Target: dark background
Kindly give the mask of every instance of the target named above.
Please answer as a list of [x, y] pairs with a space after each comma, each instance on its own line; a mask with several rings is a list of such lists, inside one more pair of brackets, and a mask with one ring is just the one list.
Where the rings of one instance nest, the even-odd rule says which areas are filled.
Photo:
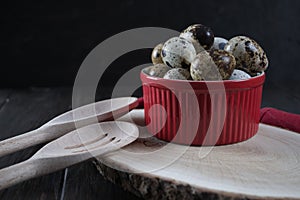
[[[260, 0], [180, 1], [144, 1], [136, 0], [102, 1], [73, 1], [5, 1], [0, 4], [0, 23], [1, 27], [0, 36], [1, 61], [0, 88], [39, 86], [72, 86], [78, 69], [84, 59], [92, 49], [104, 40], [113, 35], [132, 28], [151, 26], [169, 28], [180, 31], [189, 25], [195, 23], [201, 23], [211, 27], [217, 36], [221, 36], [229, 39], [237, 35], [247, 35], [256, 40], [266, 51], [270, 62], [265, 87], [269, 92], [266, 98], [284, 98], [294, 101], [299, 99], [299, 76], [300, 18], [300, 0]], [[107, 72], [108, 79], [102, 80], [107, 86], [112, 86], [120, 74], [134, 66], [145, 63], [150, 61], [149, 55], [152, 50], [140, 50], [122, 56], [112, 64]], [[283, 108], [290, 111], [300, 112], [296, 105], [292, 104]]]
[[[300, 28], [300, 0], [236, 0], [154, 1], [128, 0], [110, 1], [95, 0], [89, 1], [80, 0], [66, 1], [46, 1], [42, 0], [34, 1], [20, 1], [8, 0], [0, 3], [0, 140], [37, 128], [58, 114], [71, 108], [71, 98], [72, 86], [77, 72], [81, 64], [90, 51], [100, 43], [113, 35], [132, 28], [152, 26], [169, 28], [179, 31], [194, 23], [201, 23], [211, 27], [217, 36], [221, 36], [229, 39], [237, 35], [246, 35], [256, 40], [265, 50], [270, 62], [263, 93], [262, 107], [269, 106], [300, 114], [300, 72], [299, 68]], [[0, 192], [0, 199], [58, 199], [64, 195], [64, 199], [137, 199], [128, 193], [104, 180], [91, 162], [86, 162], [52, 174], [28, 181]], [[106, 87], [97, 95], [101, 98], [107, 98], [118, 78], [129, 69], [137, 65], [150, 62], [150, 49], [131, 52], [122, 56], [110, 65], [99, 85]], [[0, 159], [0, 168], [19, 162], [29, 157], [43, 145], [39, 145]]]

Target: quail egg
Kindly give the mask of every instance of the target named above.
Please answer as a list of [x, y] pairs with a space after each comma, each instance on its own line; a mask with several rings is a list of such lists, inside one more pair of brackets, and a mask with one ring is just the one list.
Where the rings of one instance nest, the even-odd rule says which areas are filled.
[[223, 50], [217, 49], [212, 49], [209, 54], [212, 58], [214, 62], [218, 68], [220, 74], [224, 80], [229, 79], [236, 65], [236, 61], [234, 56], [230, 53]]
[[154, 77], [163, 78], [163, 77], [168, 70], [173, 69], [168, 66], [164, 64], [161, 63], [157, 64], [156, 64], [152, 66], [150, 66], [144, 69], [144, 72], [149, 75]]
[[194, 47], [192, 43], [187, 40], [183, 38], [175, 37], [173, 37], [164, 43], [161, 53], [163, 62], [170, 67], [175, 68], [189, 68], [190, 64], [196, 55], [196, 52]]
[[224, 48], [228, 41], [227, 39], [220, 37], [215, 37], [214, 40], [214, 42], [211, 48], [212, 49], [219, 49], [224, 50]]
[[251, 75], [256, 75], [258, 71], [259, 72], [266, 70], [268, 66], [268, 60], [266, 55], [264, 51], [257, 42], [256, 42], [252, 39], [245, 36], [236, 36], [228, 41], [228, 42], [223, 49], [231, 53], [235, 56], [237, 65], [236, 67], [237, 69], [241, 69], [247, 72]]
[[205, 26], [201, 24], [194, 24], [185, 29], [180, 35], [181, 38], [184, 38], [193, 43], [197, 53], [203, 51], [203, 47], [206, 50], [210, 49], [214, 42], [214, 34], [212, 30], [208, 27]]
[[164, 76], [163, 78], [167, 79], [171, 79], [184, 80], [190, 79], [190, 74], [188, 70], [187, 69], [179, 68], [176, 68], [169, 70]]
[[222, 77], [218, 70], [218, 66], [215, 63], [213, 59], [209, 54], [207, 51], [203, 51], [198, 54], [197, 55], [191, 64], [190, 71], [192, 79], [197, 81], [206, 80], [206, 81], [213, 80], [222, 80]]
[[242, 80], [251, 78], [251, 76], [245, 72], [241, 70], [237, 69], [234, 69], [234, 70], [230, 78], [228, 79], [233, 80]]
[[163, 63], [161, 55], [161, 52], [163, 45], [162, 43], [158, 44], [153, 50], [151, 55], [151, 59], [153, 64]]

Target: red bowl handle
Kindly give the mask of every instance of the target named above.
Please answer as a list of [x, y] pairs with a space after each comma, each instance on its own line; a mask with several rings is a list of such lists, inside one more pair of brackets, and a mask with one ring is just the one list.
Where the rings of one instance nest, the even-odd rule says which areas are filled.
[[138, 98], [137, 102], [138, 100], [138, 104], [137, 108], [144, 108], [144, 102], [143, 97], [142, 97]]

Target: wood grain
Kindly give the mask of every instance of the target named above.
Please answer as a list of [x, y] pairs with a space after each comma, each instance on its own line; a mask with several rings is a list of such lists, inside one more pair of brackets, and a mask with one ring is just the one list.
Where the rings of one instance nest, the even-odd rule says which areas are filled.
[[[124, 188], [143, 198], [152, 199], [158, 199], [162, 198], [171, 199], [203, 199], [207, 198], [216, 199], [227, 197], [239, 199], [265, 199], [269, 198], [273, 199], [300, 198], [300, 135], [289, 131], [262, 124], [260, 124], [259, 130], [256, 136], [246, 141], [237, 144], [212, 147], [189, 147], [181, 145], [165, 143], [152, 137], [141, 139], [134, 143], [129, 145], [121, 151], [111, 154], [103, 159], [97, 159], [97, 165], [101, 174], [109, 180], [119, 184]], [[127, 121], [131, 118], [138, 123], [143, 121], [143, 110], [135, 110], [121, 119]], [[146, 133], [145, 129], [140, 129], [145, 137]]]

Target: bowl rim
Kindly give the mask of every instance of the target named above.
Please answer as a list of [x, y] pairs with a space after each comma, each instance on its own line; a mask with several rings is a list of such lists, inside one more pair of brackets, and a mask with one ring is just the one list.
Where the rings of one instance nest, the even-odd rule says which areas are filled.
[[263, 84], [265, 80], [265, 71], [260, 74], [256, 76], [252, 77], [248, 79], [238, 80], [231, 80], [211, 81], [209, 80], [205, 81], [183, 80], [166, 79], [157, 77], [154, 77], [146, 73], [145, 71], [148, 67], [141, 69], [140, 76], [141, 81], [142, 80], [143, 84], [150, 84], [154, 86], [163, 87], [167, 86], [168, 87], [182, 89], [187, 88], [185, 83], [189, 83], [190, 86], [194, 89], [205, 89], [207, 85], [213, 86], [217, 86], [218, 85], [223, 84], [226, 89], [245, 88], [250, 88], [257, 87]]

